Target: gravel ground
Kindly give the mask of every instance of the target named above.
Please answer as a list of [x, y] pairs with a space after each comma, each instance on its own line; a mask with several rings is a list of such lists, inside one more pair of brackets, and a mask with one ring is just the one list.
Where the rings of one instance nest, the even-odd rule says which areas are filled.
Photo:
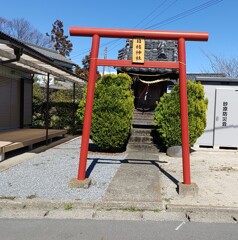
[[92, 180], [92, 186], [88, 189], [70, 189], [68, 186], [70, 179], [77, 177], [79, 153], [79, 147], [81, 143], [81, 137], [78, 138], [50, 149], [46, 151], [36, 155], [32, 158], [5, 171], [0, 172], [0, 196], [3, 197], [30, 198], [35, 198], [53, 200], [67, 200], [98, 201], [102, 198], [112, 179], [120, 165], [120, 160], [124, 159], [126, 155], [125, 153], [117, 154], [109, 154], [89, 153], [89, 159], [87, 165], [92, 170], [90, 176]]

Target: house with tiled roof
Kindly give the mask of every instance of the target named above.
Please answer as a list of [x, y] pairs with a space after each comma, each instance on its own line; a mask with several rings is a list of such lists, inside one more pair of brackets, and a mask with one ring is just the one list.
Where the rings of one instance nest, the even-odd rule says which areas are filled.
[[[15, 140], [6, 138], [11, 135], [10, 134], [3, 136], [1, 134], [10, 131], [29, 128], [32, 123], [32, 101], [33, 79], [35, 75], [43, 75], [48, 81], [50, 77], [59, 79], [63, 81], [68, 81], [74, 83], [84, 83], [84, 80], [74, 74], [73, 69], [77, 64], [75, 63], [51, 49], [44, 48], [16, 39], [0, 31], [0, 153], [2, 153], [7, 149], [3, 150], [5, 142], [10, 145]], [[46, 133], [46, 138], [50, 137], [48, 129]], [[35, 143], [32, 139], [28, 144]], [[23, 146], [25, 144], [19, 144]]]

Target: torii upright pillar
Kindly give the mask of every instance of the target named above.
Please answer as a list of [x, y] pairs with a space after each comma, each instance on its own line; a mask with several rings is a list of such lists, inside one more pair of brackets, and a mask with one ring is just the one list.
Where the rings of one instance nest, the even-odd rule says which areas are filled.
[[[82, 142], [80, 156], [78, 173], [78, 177], [70, 181], [70, 187], [88, 187], [91, 180], [86, 178], [86, 170], [88, 150], [93, 105], [97, 66], [104, 66], [150, 68], [164, 68], [179, 69], [180, 100], [181, 131], [182, 139], [182, 149], [183, 171], [183, 182], [179, 186], [182, 194], [186, 195], [191, 189], [194, 190], [196, 185], [191, 183], [190, 168], [189, 135], [188, 128], [189, 124], [188, 119], [188, 104], [187, 95], [186, 72], [186, 64], [185, 41], [208, 41], [208, 33], [204, 32], [187, 32], [167, 31], [145, 30], [117, 29], [101, 28], [70, 27], [70, 36], [83, 36], [92, 37], [92, 45], [87, 93], [85, 113], [82, 138]], [[178, 62], [167, 62], [147, 61], [142, 64], [135, 64], [130, 60], [120, 60], [98, 59], [99, 43], [101, 37], [110, 38], [138, 38], [162, 40], [178, 40]]]

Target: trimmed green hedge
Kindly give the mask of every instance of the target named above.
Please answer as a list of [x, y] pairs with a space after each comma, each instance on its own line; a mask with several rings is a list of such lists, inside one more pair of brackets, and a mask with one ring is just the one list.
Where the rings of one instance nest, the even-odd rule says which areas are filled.
[[[121, 74], [117, 75], [111, 74], [106, 75], [97, 82], [95, 91], [92, 122], [91, 131], [91, 138], [94, 143], [102, 150], [114, 150], [122, 148], [125, 144], [129, 136], [131, 128], [131, 123], [133, 115], [134, 107], [134, 98], [133, 93], [131, 89], [132, 81], [130, 77], [126, 74]], [[85, 94], [83, 100], [80, 102], [79, 107], [77, 114], [80, 120], [83, 121], [85, 105]]]
[[[154, 123], [157, 128], [157, 132], [159, 133], [159, 137], [162, 139], [163, 143], [166, 147], [174, 146], [182, 144], [181, 139], [180, 101], [179, 92], [179, 85], [176, 84], [170, 94], [165, 94], [161, 97], [159, 102], [155, 110]], [[204, 89], [201, 83], [193, 82], [187, 80], [188, 102], [189, 126], [189, 135], [190, 145], [192, 145], [196, 142], [197, 138], [201, 136], [206, 126], [206, 112], [208, 104], [208, 100], [205, 96]]]
[[[74, 119], [74, 115], [76, 113], [77, 105], [76, 103], [64, 102], [50, 102], [49, 105], [49, 116], [50, 118], [49, 127], [55, 129], [67, 129], [68, 131], [73, 133], [75, 130], [76, 120], [76, 116]], [[46, 107], [46, 103], [41, 103], [43, 104], [35, 104], [33, 107], [33, 119], [32, 126], [34, 127], [38, 127], [40, 128], [45, 126]]]

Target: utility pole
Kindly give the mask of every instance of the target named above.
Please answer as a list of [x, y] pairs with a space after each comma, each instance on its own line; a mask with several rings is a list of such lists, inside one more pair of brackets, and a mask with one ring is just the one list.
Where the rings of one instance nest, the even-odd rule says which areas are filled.
[[[104, 59], [107, 59], [107, 47], [105, 47], [104, 52]], [[105, 66], [103, 66], [103, 69], [102, 76], [104, 76], [105, 70]]]

